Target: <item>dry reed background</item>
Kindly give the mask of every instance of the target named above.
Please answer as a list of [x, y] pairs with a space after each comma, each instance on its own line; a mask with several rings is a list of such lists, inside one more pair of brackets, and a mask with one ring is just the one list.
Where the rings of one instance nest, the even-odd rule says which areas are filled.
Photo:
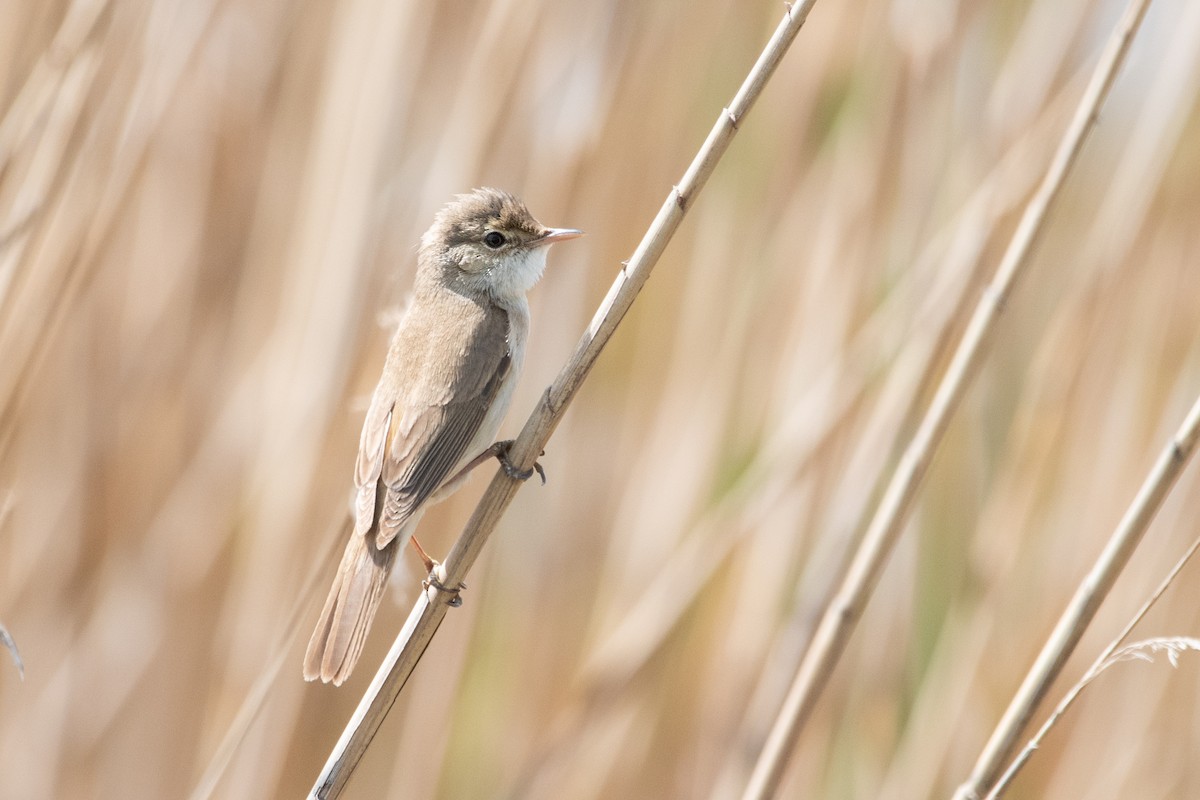
[[[413, 265], [413, 244], [441, 202], [471, 185], [494, 184], [520, 192], [546, 223], [584, 227], [590, 238], [557, 249], [533, 298], [534, 340], [507, 431], [513, 432], [570, 351], [603, 293], [780, 17], [776, 3], [401, 2], [11, 1], [0, 10], [0, 614], [26, 661], [25, 681], [0, 662], [0, 798], [186, 797], [199, 782], [254, 681], [269, 667], [305, 583], [326, 557], [345, 510], [357, 429]], [[1113, 2], [820, 3], [542, 460], [551, 483], [522, 490], [475, 573], [464, 607], [450, 615], [350, 786], [347, 797], [732, 797], [740, 792], [825, 593], [929, 391], [928, 382], [1007, 240], [1119, 9]], [[793, 761], [785, 796], [945, 798], [966, 774], [1056, 617], [1200, 388], [1200, 5], [1157, 1], [1023, 283], [1008, 305], [999, 339], [933, 465], [915, 517]], [[1200, 657], [1185, 652], [1177, 669], [1128, 663], [1103, 674], [1053, 732], [1013, 788], [1017, 797], [1168, 798], [1200, 796]], [[402, 619], [417, 582], [380, 614], [359, 675], [339, 691], [301, 682], [298, 642], [215, 791], [217, 797], [296, 797], [306, 792]], [[1189, 469], [1052, 696], [1064, 692], [1200, 532], [1200, 477]], [[1187, 569], [1134, 636], [1198, 634], [1196, 566]], [[477, 479], [423, 525], [425, 544], [445, 551], [485, 482]]]

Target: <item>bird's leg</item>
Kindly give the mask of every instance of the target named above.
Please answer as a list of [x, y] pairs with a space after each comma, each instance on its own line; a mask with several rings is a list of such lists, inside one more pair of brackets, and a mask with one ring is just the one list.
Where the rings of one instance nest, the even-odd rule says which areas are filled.
[[464, 466], [454, 477], [447, 481], [444, 485], [452, 485], [465, 478], [469, 472], [493, 457], [497, 459], [508, 476], [516, 480], [526, 481], [536, 472], [539, 476], [544, 486], [546, 482], [546, 474], [540, 463], [535, 462], [532, 469], [522, 471], [515, 468], [507, 457], [514, 440], [503, 440], [496, 442], [483, 451]]
[[432, 586], [440, 591], [446, 592], [453, 595], [448, 604], [453, 607], [458, 607], [462, 605], [462, 600], [459, 593], [467, 588], [466, 583], [462, 582], [455, 588], [451, 588], [444, 585], [438, 577], [438, 568], [442, 565], [427, 554], [416, 538], [413, 536], [408, 540], [421, 560], [428, 574], [422, 583], [423, 589]]
[[445, 482], [444, 486], [452, 486], [463, 480], [471, 471], [485, 462], [494, 456], [497, 445], [502, 444], [498, 442], [483, 451], [461, 468], [452, 478]]
[[409, 538], [410, 544], [420, 559], [427, 574], [432, 574], [434, 569], [438, 566], [438, 562], [431, 558], [425, 551], [414, 535]]
[[[451, 478], [442, 484], [438, 492], [450, 492], [459, 483], [474, 469], [493, 457], [497, 458], [506, 474], [515, 480], [528, 480], [536, 471], [544, 485], [546, 481], [546, 475], [542, 466], [536, 462], [530, 470], [518, 470], [507, 457], [514, 440], [503, 440], [494, 443], [475, 457], [465, 465]], [[462, 605], [458, 593], [467, 587], [464, 582], [456, 588], [445, 587], [439, 580], [437, 570], [440, 564], [428, 555], [415, 536], [410, 536], [409, 542], [424, 566], [427, 576], [423, 584], [455, 595], [449, 604], [455, 606]]]
[[[543, 485], [546, 485], [546, 474], [541, 464], [535, 461], [532, 468], [524, 470], [518, 470], [509, 459], [509, 452], [515, 440], [502, 440], [493, 444], [484, 454], [496, 457], [506, 474], [513, 480], [526, 481], [536, 472], [539, 476]], [[543, 450], [539, 455], [545, 455]]]

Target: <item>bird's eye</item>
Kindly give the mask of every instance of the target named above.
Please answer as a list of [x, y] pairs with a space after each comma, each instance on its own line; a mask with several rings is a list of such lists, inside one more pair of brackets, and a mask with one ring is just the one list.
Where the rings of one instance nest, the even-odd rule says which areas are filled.
[[506, 241], [506, 239], [504, 235], [496, 231], [489, 231], [483, 238], [485, 245], [492, 249], [497, 249], [504, 245]]

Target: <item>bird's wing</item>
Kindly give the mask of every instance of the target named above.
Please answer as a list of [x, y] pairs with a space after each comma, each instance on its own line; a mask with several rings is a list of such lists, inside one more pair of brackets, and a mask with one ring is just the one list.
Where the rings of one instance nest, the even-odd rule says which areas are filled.
[[450, 358], [451, 364], [439, 363], [424, 371], [419, 386], [377, 390], [364, 426], [356, 472], [358, 491], [356, 514], [358, 532], [364, 534], [377, 524], [376, 543], [380, 549], [393, 540], [401, 528], [450, 475], [450, 471], [467, 455], [467, 448], [475, 438], [503, 382], [511, 370], [511, 360], [506, 339], [508, 316], [497, 309], [473, 329], [462, 349], [462, 357]]
[[379, 485], [385, 453], [391, 433], [393, 414], [397, 398], [394, 388], [389, 382], [382, 381], [374, 393], [363, 427], [355, 470], [355, 536], [365, 536], [374, 524], [378, 514], [377, 496], [382, 499]]

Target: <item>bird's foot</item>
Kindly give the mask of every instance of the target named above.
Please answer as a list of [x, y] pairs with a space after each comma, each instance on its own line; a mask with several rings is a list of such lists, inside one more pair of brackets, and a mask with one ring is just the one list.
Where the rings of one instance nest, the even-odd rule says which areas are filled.
[[444, 592], [452, 596], [446, 603], [451, 607], [456, 608], [462, 606], [461, 592], [467, 588], [466, 582], [460, 582], [457, 587], [449, 587], [444, 584], [439, 577], [439, 572], [445, 573], [440, 563], [435, 561], [432, 568], [422, 584], [422, 588], [427, 590], [431, 587], [440, 592]]
[[[514, 480], [525, 481], [532, 477], [535, 472], [539, 475], [542, 485], [546, 485], [546, 474], [540, 463], [535, 461], [532, 468], [524, 470], [517, 469], [511, 462], [509, 458], [509, 452], [515, 440], [503, 440], [495, 443], [489, 450], [496, 457], [506, 474]], [[543, 450], [540, 455], [545, 455]]]
[[427, 590], [431, 587], [439, 591], [452, 595], [447, 604], [452, 607], [458, 607], [462, 605], [461, 592], [467, 588], [465, 582], [461, 582], [456, 588], [447, 587], [441, 580], [439, 575], [444, 575], [445, 571], [440, 562], [430, 557], [425, 551], [414, 536], [408, 540], [420, 558], [427, 573], [426, 577], [422, 582], [422, 589]]

